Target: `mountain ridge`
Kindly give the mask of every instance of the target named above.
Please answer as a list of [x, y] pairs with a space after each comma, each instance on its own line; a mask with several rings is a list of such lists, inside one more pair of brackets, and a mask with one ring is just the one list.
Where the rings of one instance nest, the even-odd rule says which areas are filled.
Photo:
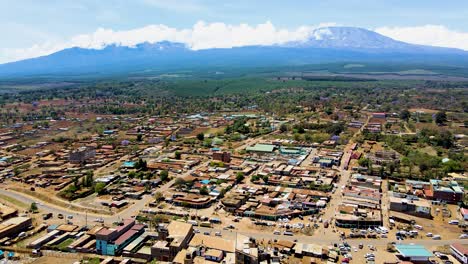
[[68, 72], [79, 74], [90, 72], [103, 73], [130, 72], [136, 70], [152, 69], [165, 70], [182, 68], [231, 66], [264, 66], [273, 64], [280, 65], [293, 65], [353, 61], [372, 61], [405, 62], [438, 63], [464, 65], [468, 65], [468, 52], [457, 49], [417, 45], [398, 41], [366, 29], [350, 27], [324, 27], [313, 30], [306, 41], [297, 41], [271, 45], [256, 45], [228, 48], [215, 48], [194, 50], [184, 43], [165, 41], [154, 43], [144, 42], [131, 47], [114, 44], [108, 45], [101, 49], [90, 49], [75, 47], [62, 50], [49, 55], [4, 64], [0, 64], [0, 76], [25, 76], [39, 74], [59, 75]]

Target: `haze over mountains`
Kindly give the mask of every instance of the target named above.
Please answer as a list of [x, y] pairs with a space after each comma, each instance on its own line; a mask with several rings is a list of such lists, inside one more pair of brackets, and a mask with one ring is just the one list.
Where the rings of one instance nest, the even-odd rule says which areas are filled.
[[365, 29], [350, 27], [327, 27], [314, 30], [306, 41], [299, 41], [267, 46], [249, 46], [230, 48], [218, 48], [199, 50], [192, 50], [184, 44], [171, 42], [143, 43], [130, 47], [115, 45], [109, 45], [99, 50], [94, 49], [74, 48], [66, 49], [46, 56], [15, 62], [0, 65], [0, 77], [13, 77], [47, 75], [64, 75], [129, 73], [148, 70], [164, 71], [169, 70], [189, 69], [199, 67], [252, 67], [301, 65], [322, 63], [343, 62], [379, 62], [412, 63], [463, 66], [468, 66], [468, 52], [457, 49], [417, 45], [401, 42]]

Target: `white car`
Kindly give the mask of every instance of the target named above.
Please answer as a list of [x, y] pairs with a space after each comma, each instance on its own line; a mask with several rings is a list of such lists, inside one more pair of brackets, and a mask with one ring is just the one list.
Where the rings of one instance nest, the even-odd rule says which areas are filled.
[[426, 237], [433, 237], [433, 234], [432, 233], [428, 233], [427, 232]]
[[467, 239], [468, 238], [468, 234], [462, 234], [458, 237], [461, 239]]

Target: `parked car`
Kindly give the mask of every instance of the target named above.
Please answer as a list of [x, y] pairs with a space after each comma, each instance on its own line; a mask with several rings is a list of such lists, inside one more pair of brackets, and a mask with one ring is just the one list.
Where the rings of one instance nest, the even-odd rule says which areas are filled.
[[45, 220], [46, 220], [52, 217], [53, 216], [52, 213], [45, 213], [42, 215], [44, 221]]

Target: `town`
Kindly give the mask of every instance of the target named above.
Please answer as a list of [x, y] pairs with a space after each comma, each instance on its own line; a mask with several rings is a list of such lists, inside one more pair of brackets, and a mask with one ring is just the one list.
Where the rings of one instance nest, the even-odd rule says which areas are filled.
[[[468, 263], [468, 248], [462, 241], [468, 237], [466, 197], [466, 121], [462, 112], [433, 110], [421, 104], [401, 111], [383, 111], [382, 105], [370, 102], [359, 107], [351, 102], [341, 102], [335, 97], [317, 97], [315, 105], [301, 104], [292, 106], [293, 112], [266, 111], [256, 104], [226, 109], [150, 115], [125, 113], [113, 114], [90, 110], [89, 105], [100, 105], [99, 99], [84, 106], [75, 99], [43, 99], [30, 103], [5, 100], [2, 110], [3, 125], [0, 129], [0, 258], [27, 263], [51, 263], [55, 261], [74, 263], [223, 263], [227, 264], [288, 263]], [[279, 96], [292, 90], [280, 90], [268, 96]]]

